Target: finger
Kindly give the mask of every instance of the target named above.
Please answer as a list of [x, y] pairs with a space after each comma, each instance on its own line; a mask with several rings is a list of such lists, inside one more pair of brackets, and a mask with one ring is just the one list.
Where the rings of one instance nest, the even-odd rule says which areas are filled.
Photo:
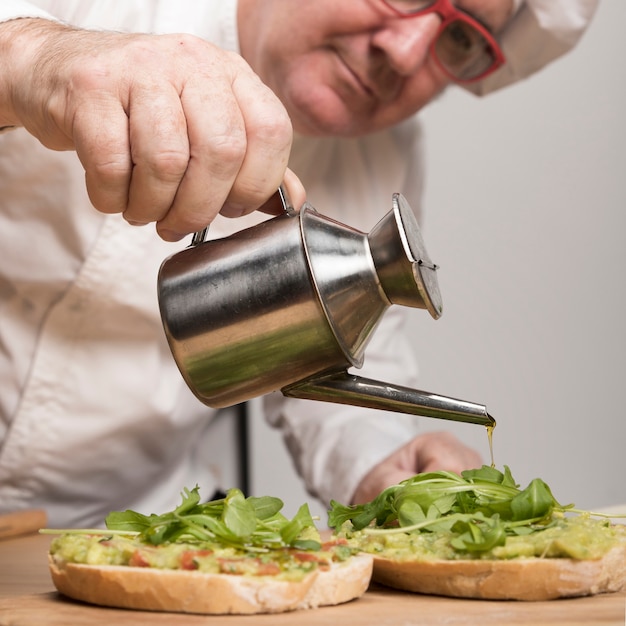
[[128, 197], [128, 204], [123, 216], [131, 223], [143, 224], [163, 219], [173, 204], [180, 184], [188, 167], [189, 155], [189, 144], [186, 121], [177, 91], [169, 83], [164, 87], [145, 84], [131, 92], [129, 111], [130, 123], [130, 148], [133, 165]]
[[[287, 112], [277, 98], [256, 76], [245, 75], [234, 82], [233, 87], [243, 115], [246, 129], [247, 141], [246, 153], [236, 179], [221, 213], [229, 217], [237, 217], [254, 211], [268, 198], [273, 195], [280, 184], [284, 181], [293, 137], [293, 130]], [[298, 198], [302, 195], [291, 175], [288, 179]]]
[[[294, 209], [299, 209], [304, 203], [306, 199], [306, 192], [300, 180], [291, 170], [287, 169], [285, 173], [285, 177], [282, 184], [283, 193], [276, 192], [263, 204], [257, 209], [264, 213], [274, 215], [281, 215], [285, 210]], [[286, 202], [288, 206], [284, 206]]]
[[187, 123], [187, 131], [189, 138], [189, 160], [170, 210], [158, 223], [157, 230], [164, 239], [172, 241], [203, 228], [213, 220], [223, 206], [241, 167], [247, 146], [246, 129], [238, 104], [227, 83], [212, 86], [210, 96], [197, 83], [186, 87], [181, 99]]
[[285, 172], [283, 181], [283, 185], [289, 197], [294, 208], [299, 209], [306, 202], [306, 191], [304, 186], [300, 179], [289, 167]]
[[[72, 133], [77, 154], [85, 170], [86, 187], [90, 200], [96, 209], [104, 213], [121, 213], [126, 209], [132, 168], [129, 144], [128, 118], [119, 101], [110, 98], [102, 97], [77, 107], [72, 126]], [[108, 120], [103, 125], [102, 120]]]

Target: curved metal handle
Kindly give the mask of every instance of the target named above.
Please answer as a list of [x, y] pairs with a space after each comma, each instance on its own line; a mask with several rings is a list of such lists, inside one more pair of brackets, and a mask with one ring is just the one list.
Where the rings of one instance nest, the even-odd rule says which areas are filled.
[[276, 192], [268, 201], [263, 207], [264, 207], [269, 203], [276, 199], [280, 202], [280, 209], [285, 213], [290, 214], [295, 212], [296, 210], [287, 191], [285, 187], [281, 184]]
[[[284, 186], [281, 184], [278, 189], [259, 210], [272, 213], [280, 212], [284, 212], [288, 214], [295, 212], [295, 209], [287, 192]], [[209, 229], [208, 225], [203, 229], [193, 234], [191, 244], [192, 247], [203, 243], [206, 239]]]
[[483, 425], [487, 427], [495, 427], [496, 421], [487, 411], [485, 406], [461, 400], [382, 382], [350, 374], [346, 370], [309, 378], [281, 389], [284, 396], [359, 406], [435, 418]]
[[195, 232], [192, 237], [191, 245], [192, 247], [200, 244], [204, 242], [208, 233], [209, 227], [208, 224], [205, 228], [200, 231]]

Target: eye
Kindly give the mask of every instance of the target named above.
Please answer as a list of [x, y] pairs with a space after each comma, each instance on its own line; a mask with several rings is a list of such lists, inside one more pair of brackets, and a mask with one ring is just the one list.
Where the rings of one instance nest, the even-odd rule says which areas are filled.
[[466, 58], [475, 51], [484, 49], [484, 38], [474, 28], [464, 22], [457, 20], [448, 25], [442, 33], [440, 38], [442, 46], [452, 55], [456, 55]]
[[435, 43], [437, 57], [446, 69], [453, 75], [459, 78], [470, 78], [478, 75], [487, 69], [491, 65], [493, 60], [489, 43], [482, 34], [471, 25], [461, 20], [455, 20], [446, 26]]

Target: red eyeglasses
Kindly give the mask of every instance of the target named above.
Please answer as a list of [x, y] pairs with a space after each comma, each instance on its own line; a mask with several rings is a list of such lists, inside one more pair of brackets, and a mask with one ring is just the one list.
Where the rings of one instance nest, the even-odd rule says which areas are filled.
[[443, 71], [455, 82], [470, 82], [480, 80], [496, 70], [505, 62], [505, 58], [495, 38], [483, 25], [470, 15], [456, 8], [450, 0], [381, 0], [390, 8], [402, 17], [409, 18], [436, 12], [443, 20], [431, 47], [431, 54]]

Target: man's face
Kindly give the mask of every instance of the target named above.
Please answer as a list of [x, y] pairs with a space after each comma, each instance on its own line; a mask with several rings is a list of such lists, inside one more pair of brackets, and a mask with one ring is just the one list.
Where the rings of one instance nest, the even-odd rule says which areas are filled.
[[[354, 136], [377, 131], [399, 122], [419, 110], [445, 88], [450, 81], [428, 53], [442, 19], [434, 13], [410, 18], [399, 17], [381, 0], [240, 0], [238, 13], [241, 53], [253, 69], [281, 100], [289, 112], [296, 131], [302, 134], [321, 136], [327, 135]], [[512, 0], [458, 0], [455, 4], [478, 19], [495, 33], [503, 27], [512, 12]]]

